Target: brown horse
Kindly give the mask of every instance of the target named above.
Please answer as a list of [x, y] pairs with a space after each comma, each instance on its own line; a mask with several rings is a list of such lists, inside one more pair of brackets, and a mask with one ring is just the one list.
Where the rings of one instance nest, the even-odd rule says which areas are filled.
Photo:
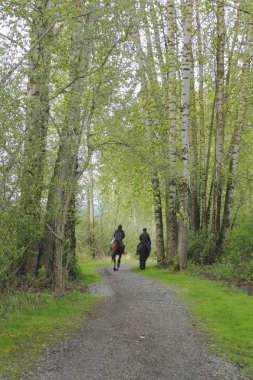
[[150, 254], [151, 248], [150, 244], [148, 242], [142, 241], [138, 244], [137, 249], [137, 254], [139, 254], [140, 269], [143, 270], [145, 270], [146, 265], [146, 261]]
[[[119, 270], [120, 267], [121, 257], [124, 252], [124, 249], [125, 247], [122, 241], [114, 240], [111, 244], [111, 252], [112, 260], [114, 263], [114, 267], [113, 269], [114, 271]], [[116, 256], [118, 255], [117, 266], [116, 263]]]

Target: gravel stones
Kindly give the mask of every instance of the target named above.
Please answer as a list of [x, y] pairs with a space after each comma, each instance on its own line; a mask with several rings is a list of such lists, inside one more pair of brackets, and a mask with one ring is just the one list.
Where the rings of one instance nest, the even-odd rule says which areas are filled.
[[129, 270], [130, 264], [122, 264], [120, 271], [113, 272], [111, 267], [102, 267], [101, 272], [107, 281], [90, 286], [89, 293], [105, 297], [95, 308], [89, 320], [85, 322], [81, 329], [73, 333], [72, 337], [66, 342], [62, 342], [48, 349], [41, 357], [40, 365], [25, 376], [22, 380], [94, 380], [98, 379], [109, 380], [235, 380], [244, 380], [248, 379], [235, 366], [226, 362], [224, 358], [217, 357], [211, 350], [211, 345], [207, 343], [207, 339], [201, 332], [194, 328], [192, 323], [187, 316], [184, 305], [180, 304], [176, 299], [174, 290], [160, 283], [138, 275]]

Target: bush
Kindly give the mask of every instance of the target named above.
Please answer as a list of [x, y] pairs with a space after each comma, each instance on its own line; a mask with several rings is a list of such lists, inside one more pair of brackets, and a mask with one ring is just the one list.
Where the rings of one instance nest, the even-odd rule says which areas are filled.
[[241, 263], [242, 261], [245, 262], [253, 260], [253, 218], [250, 214], [250, 216], [239, 219], [238, 220], [233, 230], [232, 230], [228, 239], [224, 246], [223, 256], [236, 265]]
[[212, 264], [215, 260], [215, 256], [213, 240], [211, 235], [204, 234], [203, 232], [199, 232], [194, 235], [190, 236], [188, 247], [188, 258], [194, 263], [200, 265], [205, 265]]
[[[191, 261], [189, 268], [192, 271], [198, 274], [204, 274], [219, 280], [232, 281], [253, 281], [253, 217], [251, 215], [238, 219], [236, 224], [224, 246], [218, 261], [214, 262], [216, 258], [214, 254], [212, 236], [207, 236], [202, 233], [196, 234], [190, 238], [189, 243], [188, 257]], [[208, 264], [212, 264], [213, 265], [205, 266]]]

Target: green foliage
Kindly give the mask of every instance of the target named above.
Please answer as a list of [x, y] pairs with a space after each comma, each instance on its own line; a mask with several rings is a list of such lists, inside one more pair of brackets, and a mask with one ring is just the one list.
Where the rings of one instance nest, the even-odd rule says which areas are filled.
[[74, 280], [80, 278], [81, 274], [81, 269], [76, 256], [72, 256], [68, 266], [68, 270], [69, 280]]
[[158, 269], [156, 265], [151, 266], [149, 265], [146, 270], [141, 272], [141, 274], [162, 282], [168, 285], [173, 285], [180, 289], [180, 298], [188, 301], [187, 304], [192, 313], [191, 315], [208, 334], [215, 344], [215, 350], [220, 354], [225, 354], [233, 361], [243, 366], [251, 374], [253, 374], [253, 298], [234, 287], [227, 287], [212, 281], [200, 279], [186, 273], [177, 273], [166, 270]]
[[236, 265], [241, 263], [242, 261], [247, 262], [251, 261], [253, 258], [253, 216], [250, 214], [242, 216], [237, 220], [235, 225], [224, 247], [224, 257], [229, 260]]
[[[219, 280], [234, 281], [234, 282], [243, 280], [246, 281], [253, 281], [253, 237], [252, 233], [253, 227], [253, 219], [251, 215], [246, 215], [238, 219], [225, 244], [219, 260], [214, 263], [216, 257], [212, 256], [214, 251], [212, 237], [204, 235], [201, 233], [192, 236], [189, 242], [188, 256], [192, 263], [189, 267], [196, 273], [203, 273], [207, 275], [212, 276]], [[213, 265], [206, 266], [206, 265], [211, 264]]]
[[0, 221], [0, 277], [0, 290], [2, 286], [8, 279], [13, 273], [12, 273], [15, 269], [15, 264], [17, 264], [23, 252], [24, 247], [17, 249], [18, 236], [17, 231], [17, 227], [19, 216], [17, 208], [11, 206], [7, 204], [2, 210]]
[[209, 264], [213, 262], [215, 258], [214, 256], [213, 237], [209, 234], [204, 234], [203, 232], [199, 232], [194, 235], [190, 236], [188, 247], [188, 256], [189, 260], [190, 260], [196, 264], [205, 265], [205, 264]]
[[213, 267], [213, 274], [218, 278], [230, 280], [253, 280], [253, 236], [252, 232], [253, 228], [253, 218], [251, 214], [239, 218], [236, 223], [230, 235], [224, 246], [223, 254], [221, 258], [219, 263]]

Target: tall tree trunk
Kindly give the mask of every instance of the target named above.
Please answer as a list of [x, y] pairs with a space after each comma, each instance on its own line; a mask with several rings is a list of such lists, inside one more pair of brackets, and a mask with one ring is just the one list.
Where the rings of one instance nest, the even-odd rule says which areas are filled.
[[[94, 188], [93, 171], [91, 167], [89, 167], [88, 170], [88, 179], [87, 200], [87, 233], [88, 231], [87, 243], [91, 251], [91, 255], [94, 259], [96, 253], [94, 228], [95, 228], [94, 222]], [[91, 161], [92, 163], [92, 158]]]
[[199, 107], [199, 111], [200, 149], [200, 219], [201, 217], [200, 225], [202, 230], [206, 231], [207, 227], [207, 217], [206, 192], [207, 188], [206, 173], [207, 170], [206, 165], [206, 158], [205, 135], [205, 110], [204, 87], [204, 69], [203, 50], [203, 46], [201, 32], [201, 25], [199, 11], [200, 3], [199, 5], [199, 0], [196, 0], [196, 4], [195, 8], [197, 29], [197, 44], [198, 48], [197, 51], [197, 55], [199, 74], [199, 87], [198, 91]]
[[250, 65], [251, 51], [251, 47], [253, 35], [253, 22], [252, 17], [253, 16], [249, 15], [248, 26], [245, 43], [245, 53], [241, 77], [240, 80], [240, 89], [238, 106], [238, 113], [237, 120], [229, 151], [229, 169], [224, 208], [222, 225], [220, 239], [220, 244], [222, 245], [228, 236], [231, 228], [232, 222], [232, 212], [235, 190], [237, 171], [239, 159], [239, 154], [244, 126], [247, 114], [247, 98], [249, 82]]
[[197, 150], [198, 150], [197, 146], [198, 142], [197, 136], [196, 103], [195, 91], [194, 84], [195, 80], [193, 70], [193, 55], [191, 50], [191, 70], [190, 93], [190, 107], [189, 130], [189, 155], [190, 177], [190, 219], [189, 217], [190, 224], [189, 226], [194, 235], [199, 229], [199, 214], [198, 191], [198, 180], [199, 166]]
[[[93, 41], [90, 34], [92, 29], [93, 19], [93, 14], [75, 19], [75, 25], [72, 34], [72, 49], [70, 57], [71, 64], [70, 82], [73, 81], [72, 87], [70, 92], [67, 96], [68, 104], [68, 110], [61, 135], [61, 140], [48, 197], [45, 236], [40, 257], [40, 266], [44, 266], [47, 270], [48, 274], [52, 273], [56, 293], [61, 293], [63, 287], [62, 266], [62, 261], [64, 244], [65, 230], [70, 199], [75, 191], [76, 187], [77, 178], [75, 169], [82, 131], [80, 122], [81, 100], [84, 88], [84, 77], [87, 69]], [[80, 1], [79, 6], [80, 13], [81, 13], [84, 2]]]
[[157, 257], [157, 261], [159, 266], [163, 267], [166, 265], [165, 262], [164, 242], [163, 231], [163, 222], [162, 213], [161, 198], [159, 181], [158, 176], [156, 169], [153, 169], [151, 176], [153, 190], [154, 204], [154, 216], [156, 231], [156, 243]]
[[75, 278], [76, 274], [76, 264], [75, 260], [76, 250], [76, 232], [75, 234], [76, 228], [76, 197], [74, 193], [73, 193], [70, 200], [67, 214], [67, 218], [65, 232], [64, 248], [63, 261], [63, 280], [68, 280], [69, 275]]
[[189, 214], [189, 143], [189, 128], [190, 120], [189, 116], [190, 100], [190, 91], [191, 69], [191, 39], [192, 17], [192, 1], [182, 1], [183, 34], [183, 43], [182, 70], [182, 78], [181, 101], [181, 153], [180, 155], [182, 164], [181, 183], [180, 188], [182, 208], [186, 218], [188, 218]]
[[161, 41], [160, 37], [161, 31], [160, 33], [158, 22], [156, 9], [155, 9], [153, 0], [150, 0], [149, 3], [151, 14], [151, 18], [153, 27], [155, 42], [156, 51], [157, 53], [158, 61], [163, 83], [166, 81], [166, 71], [164, 58], [163, 51], [161, 45]]
[[224, 0], [217, 0], [217, 13], [216, 11], [217, 18], [217, 63], [216, 86], [216, 143], [215, 160], [216, 164], [215, 171], [214, 192], [213, 213], [213, 228], [212, 228], [216, 245], [216, 249], [219, 250], [219, 243], [220, 223], [221, 213], [222, 191], [222, 186], [223, 182], [222, 177], [222, 167], [224, 147], [224, 60], [225, 38], [225, 25], [224, 4]]
[[180, 225], [185, 227], [179, 229], [179, 239], [182, 243], [180, 246], [179, 257], [181, 257], [181, 269], [185, 269], [187, 258], [182, 258], [187, 252], [187, 247], [184, 248], [182, 244], [187, 242], [187, 238], [180, 237], [180, 233], [185, 233], [185, 229], [188, 225], [189, 213], [189, 179], [190, 175], [189, 170], [189, 122], [190, 124], [189, 115], [190, 93], [191, 67], [191, 41], [192, 19], [192, 1], [182, 1], [183, 38], [183, 46], [182, 69], [182, 79], [181, 102], [181, 157], [182, 167], [180, 185], [180, 194], [181, 208], [179, 216], [179, 221]]
[[[37, 270], [37, 266], [39, 251], [39, 244], [41, 237], [41, 199], [43, 187], [43, 174], [46, 151], [46, 146], [47, 126], [49, 114], [49, 86], [50, 64], [50, 53], [49, 44], [50, 34], [48, 34], [32, 51], [29, 57], [29, 72], [27, 96], [27, 138], [25, 143], [24, 156], [24, 169], [21, 179], [21, 211], [22, 219], [20, 227], [20, 240], [19, 244], [27, 248], [23, 261], [23, 271], [30, 275], [35, 276]], [[32, 44], [44, 34], [48, 27], [50, 22], [48, 14], [49, 8], [49, 0], [36, 0], [34, 5], [33, 20], [34, 29], [30, 33]]]
[[179, 239], [178, 246], [178, 252], [180, 269], [185, 269], [187, 266], [187, 254], [188, 238], [188, 234], [187, 227], [185, 222], [185, 218], [183, 216], [179, 215], [178, 228], [179, 231], [178, 232]]
[[168, 95], [167, 112], [169, 124], [168, 133], [168, 163], [169, 167], [166, 181], [166, 203], [167, 237], [167, 255], [168, 261], [171, 261], [175, 256], [177, 248], [177, 231], [176, 208], [177, 181], [176, 176], [177, 152], [176, 142], [177, 128], [177, 87], [176, 68], [177, 58], [175, 34], [176, 19], [175, 12], [175, 5], [173, 0], [169, 0], [167, 4], [168, 10], [168, 40], [167, 65], [169, 68], [167, 76], [168, 76]]

